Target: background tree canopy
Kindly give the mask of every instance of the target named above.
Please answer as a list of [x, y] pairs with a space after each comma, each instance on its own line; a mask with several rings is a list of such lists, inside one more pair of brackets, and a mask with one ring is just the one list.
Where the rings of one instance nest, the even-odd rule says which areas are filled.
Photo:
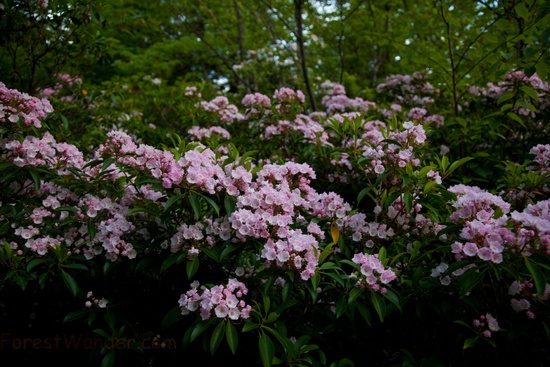
[[[436, 84], [449, 91], [457, 105], [467, 86], [497, 79], [510, 69], [520, 68], [530, 75], [536, 72], [543, 80], [548, 76], [549, 59], [547, 51], [550, 44], [549, 4], [538, 0], [476, 1], [418, 1], [396, 0], [374, 1], [239, 0], [165, 1], [145, 2], [132, 0], [96, 1], [51, 1], [43, 8], [36, 1], [4, 0], [0, 16], [1, 43], [0, 76], [8, 85], [30, 92], [48, 85], [55, 71], [64, 70], [82, 76], [86, 82], [98, 83], [110, 80], [137, 79], [150, 74], [170, 85], [178, 81], [194, 82], [211, 81], [234, 93], [269, 92], [282, 85], [314, 92], [315, 86], [326, 80], [342, 83], [352, 94], [367, 94], [390, 74], [410, 74], [415, 71], [428, 70]], [[310, 108], [316, 103], [310, 100]]]

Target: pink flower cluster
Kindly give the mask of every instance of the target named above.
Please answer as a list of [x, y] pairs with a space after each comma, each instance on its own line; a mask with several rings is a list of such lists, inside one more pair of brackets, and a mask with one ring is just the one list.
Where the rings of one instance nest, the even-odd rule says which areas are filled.
[[182, 158], [178, 161], [178, 165], [183, 172], [185, 180], [189, 185], [198, 187], [203, 191], [213, 194], [222, 190], [222, 182], [225, 182], [228, 186], [231, 182], [229, 180], [225, 180], [226, 174], [216, 160], [216, 153], [210, 149], [205, 149], [201, 151], [200, 147], [196, 149], [187, 151]]
[[387, 292], [387, 290], [384, 286], [397, 278], [396, 274], [390, 269], [385, 267], [379, 259], [377, 254], [372, 255], [361, 253], [357, 253], [353, 256], [352, 261], [360, 266], [359, 272], [352, 273], [349, 278], [356, 278], [357, 280], [355, 287], [366, 287], [375, 291], [383, 294]]
[[288, 267], [299, 272], [302, 279], [307, 280], [315, 274], [316, 267], [318, 263], [318, 243], [315, 237], [310, 234], [304, 234], [300, 229], [296, 230], [279, 231], [279, 236], [284, 238], [275, 241], [269, 238], [265, 244], [261, 252], [261, 258], [266, 258], [268, 267], [273, 262], [280, 268]]
[[271, 101], [269, 97], [263, 94], [259, 93], [256, 93], [252, 94], [246, 94], [242, 101], [243, 106], [249, 107], [262, 108], [266, 108], [270, 107], [271, 103]]
[[[368, 159], [370, 164], [365, 169], [366, 174], [373, 173], [378, 176], [384, 173], [388, 167], [404, 168], [411, 163], [414, 167], [420, 164], [420, 160], [416, 158], [414, 152], [415, 148], [424, 145], [426, 140], [426, 136], [424, 128], [420, 125], [416, 125], [410, 121], [403, 123], [404, 131], [391, 132], [385, 139], [381, 134], [368, 134], [364, 136], [370, 140], [361, 142], [360, 148], [363, 150], [363, 156]], [[384, 139], [396, 140], [400, 144], [386, 143]], [[376, 143], [373, 148], [373, 139], [380, 139]], [[378, 130], [378, 125], [375, 125], [371, 127]]]
[[477, 213], [477, 219], [466, 222], [460, 235], [461, 239], [465, 240], [465, 243], [457, 242], [453, 243], [451, 247], [456, 258], [460, 259], [464, 257], [474, 257], [476, 256], [485, 261], [491, 261], [494, 263], [501, 263], [503, 260], [503, 253], [506, 244], [513, 242], [515, 238], [514, 234], [506, 227], [507, 221], [506, 215], [495, 220], [487, 211], [482, 210]]
[[539, 143], [538, 145], [530, 149], [530, 154], [535, 155], [534, 162], [538, 165], [532, 169], [545, 173], [550, 172], [550, 144], [543, 145]]
[[247, 294], [248, 290], [245, 284], [233, 278], [229, 278], [226, 286], [219, 285], [208, 288], [200, 285], [198, 281], [193, 282], [190, 289], [186, 293], [181, 295], [179, 302], [181, 309], [181, 314], [186, 315], [192, 312], [199, 310], [202, 319], [205, 320], [212, 317], [223, 318], [228, 318], [234, 321], [249, 318], [251, 306], [246, 304], [241, 298]]
[[83, 252], [85, 257], [89, 260], [105, 251], [106, 258], [112, 261], [116, 261], [120, 256], [132, 259], [138, 255], [132, 244], [127, 242], [124, 237], [132, 234], [135, 230], [134, 224], [128, 220], [129, 215], [129, 208], [125, 206], [115, 202], [108, 198], [101, 199], [88, 194], [76, 205], [80, 208], [80, 216], [84, 217], [93, 218], [99, 217], [101, 220], [95, 225], [95, 237], [89, 231], [89, 227], [84, 224], [78, 229], [79, 233], [83, 236], [88, 236], [88, 240], [84, 242], [87, 247]]
[[184, 96], [193, 97], [201, 98], [202, 96], [197, 87], [195, 86], [189, 86], [185, 88]]
[[176, 233], [172, 237], [170, 241], [171, 245], [171, 252], [186, 251], [189, 257], [192, 257], [198, 255], [200, 246], [209, 245], [206, 241], [202, 241], [205, 237], [203, 232], [205, 225], [199, 222], [194, 224], [181, 224]]
[[82, 168], [85, 164], [82, 153], [73, 145], [65, 143], [57, 143], [49, 132], [45, 132], [42, 138], [38, 138], [33, 136], [26, 136], [22, 143], [18, 140], [7, 141], [5, 140], [0, 141], [0, 149], [7, 151], [0, 159], [10, 161], [18, 167], [35, 167], [45, 165], [52, 169], [56, 170], [58, 174], [64, 175], [71, 174], [66, 168]]
[[[507, 227], [508, 219], [507, 215], [511, 206], [498, 196], [489, 193], [477, 187], [459, 184], [449, 188], [457, 197], [457, 201], [452, 205], [457, 210], [450, 215], [450, 221], [463, 223], [464, 227], [460, 236], [466, 243], [456, 242], [452, 244], [452, 251], [457, 259], [465, 257], [478, 257], [483, 260], [498, 263], [503, 262], [503, 253], [506, 244], [514, 243], [515, 236]], [[496, 213], [499, 217], [495, 218]]]
[[463, 274], [468, 270], [477, 267], [476, 264], [472, 263], [469, 264], [456, 270], [451, 273], [444, 276], [443, 275], [449, 267], [447, 263], [442, 262], [431, 271], [430, 277], [438, 277], [442, 285], [446, 286], [450, 285], [452, 281]]
[[339, 84], [328, 81], [323, 82], [320, 87], [325, 90], [326, 94], [322, 99], [322, 104], [326, 107], [328, 115], [332, 115], [338, 112], [353, 111], [365, 112], [376, 109], [376, 103], [364, 100], [358, 97], [352, 99], [352, 98], [347, 97], [345, 87]]
[[118, 163], [143, 171], [149, 171], [154, 178], [161, 180], [164, 187], [169, 188], [182, 182], [184, 172], [182, 168], [176, 161], [172, 153], [165, 150], [160, 150], [144, 144], [136, 145], [128, 134], [120, 131], [112, 131], [107, 134], [108, 138], [106, 142], [99, 147], [95, 154], [97, 158], [115, 157]]
[[546, 301], [550, 300], [550, 284], [546, 284], [544, 293], [540, 297], [536, 295], [533, 283], [531, 280], [520, 282], [516, 280], [510, 285], [508, 294], [514, 297], [509, 301], [512, 308], [516, 313], [525, 312], [526, 317], [533, 320], [536, 316], [533, 305], [530, 300], [540, 299], [542, 301]]
[[407, 104], [419, 106], [424, 106], [433, 103], [434, 99], [430, 97], [438, 92], [430, 83], [426, 81], [428, 74], [426, 73], [416, 72], [411, 75], [405, 75], [397, 74], [386, 77], [386, 82], [378, 85], [376, 89], [379, 94], [385, 94], [391, 97], [397, 102], [403, 104]]
[[49, 113], [53, 112], [53, 108], [48, 100], [44, 98], [40, 99], [31, 96], [26, 93], [22, 93], [14, 89], [8, 89], [4, 83], [0, 82], [0, 124], [8, 124], [6, 123], [18, 124], [20, 121], [24, 127], [33, 126], [37, 128], [41, 127], [41, 120], [45, 118]]
[[218, 115], [219, 119], [223, 122], [229, 125], [234, 123], [234, 122], [243, 120], [244, 116], [240, 113], [235, 105], [229, 103], [227, 97], [223, 96], [219, 96], [210, 101], [203, 101], [199, 102], [196, 106], [198, 106], [205, 110]]
[[279, 103], [294, 103], [292, 102], [305, 103], [305, 96], [301, 90], [294, 91], [292, 88], [283, 87], [274, 91], [273, 98], [279, 101]]
[[84, 305], [88, 308], [95, 306], [99, 308], [106, 308], [109, 302], [107, 299], [103, 298], [99, 299], [95, 297], [94, 296], [92, 291], [88, 291], [86, 296], [87, 300]]
[[452, 205], [457, 209], [450, 217], [452, 222], [463, 223], [464, 227], [459, 235], [466, 243], [456, 242], [450, 247], [458, 260], [464, 257], [478, 257], [483, 260], [498, 263], [503, 262], [503, 252], [507, 250], [521, 253], [527, 256], [534, 252], [550, 254], [550, 200], [542, 201], [535, 204], [529, 204], [523, 212], [514, 211], [509, 216], [510, 204], [506, 203], [502, 198], [484, 191], [477, 187], [462, 185], [455, 185], [448, 190], [457, 195], [457, 201]]
[[257, 178], [243, 194], [237, 198], [236, 209], [228, 219], [235, 236], [234, 241], [245, 241], [251, 238], [266, 239], [260, 257], [266, 259], [265, 265], [292, 269], [298, 272], [305, 281], [313, 275], [318, 262], [318, 239], [324, 239], [325, 235], [316, 221], [308, 220], [305, 216], [318, 218], [318, 220], [336, 220], [345, 216], [350, 207], [335, 193], [318, 193], [309, 186], [310, 180], [315, 178], [313, 170], [306, 164], [288, 162], [283, 165], [266, 164], [257, 174]]
[[530, 101], [536, 109], [532, 110], [523, 105], [519, 104], [515, 104], [511, 110], [521, 116], [528, 116], [532, 118], [539, 118], [550, 106], [550, 86], [548, 82], [543, 81], [536, 73], [529, 77], [522, 71], [511, 71], [505, 75], [505, 80], [496, 83], [488, 82], [486, 88], [472, 87], [468, 91], [475, 96], [482, 96], [486, 99], [497, 101], [503, 94], [510, 92], [514, 92], [521, 84], [533, 89], [537, 95], [536, 100]]
[[485, 215], [493, 216], [497, 210], [502, 214], [507, 214], [510, 210], [510, 204], [506, 202], [500, 197], [489, 193], [483, 190], [478, 187], [460, 184], [449, 187], [449, 191], [453, 193], [457, 196], [457, 201], [452, 205], [455, 209], [450, 218], [451, 221], [456, 222], [462, 222], [476, 219], [478, 212], [483, 211]]
[[515, 240], [513, 247], [515, 250], [527, 255], [537, 252], [548, 255], [550, 255], [550, 199], [528, 205], [522, 212], [515, 211], [510, 214], [511, 221], [516, 229]]
[[[59, 81], [53, 87], [49, 87], [45, 88], [40, 91], [40, 95], [47, 97], [55, 96], [59, 95], [64, 87], [70, 87], [76, 84], [82, 84], [82, 79], [76, 76], [74, 77], [69, 74], [56, 74], [55, 76]], [[71, 95], [67, 95], [60, 98], [60, 101], [65, 102], [71, 102], [74, 96]]]
[[188, 130], [188, 134], [191, 138], [191, 140], [195, 140], [202, 141], [209, 140], [213, 135], [219, 137], [223, 139], [230, 139], [230, 135], [227, 130], [219, 126], [213, 126], [209, 128], [202, 128], [198, 126], [194, 126]]
[[259, 138], [267, 140], [274, 136], [285, 135], [294, 132], [300, 133], [305, 141], [313, 144], [324, 145], [328, 145], [329, 137], [322, 124], [314, 120], [309, 115], [298, 114], [293, 122], [286, 120], [279, 120], [265, 127], [265, 131]]
[[472, 323], [474, 327], [479, 328], [480, 332], [484, 337], [489, 338], [492, 336], [492, 332], [496, 332], [500, 330], [500, 328], [497, 319], [488, 313], [480, 316], [479, 319], [474, 319]]

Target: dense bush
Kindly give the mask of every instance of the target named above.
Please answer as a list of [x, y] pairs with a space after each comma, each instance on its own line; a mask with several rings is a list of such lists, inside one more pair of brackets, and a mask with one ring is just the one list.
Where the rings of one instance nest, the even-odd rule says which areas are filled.
[[498, 83], [471, 88], [461, 118], [451, 115], [443, 92], [430, 85], [427, 73], [391, 76], [378, 86], [376, 102], [347, 96], [344, 86], [328, 81], [320, 85], [323, 111], [308, 112], [302, 91], [281, 87], [270, 96], [254, 92], [235, 102], [202, 86], [178, 85], [160, 89], [161, 80], [150, 79], [115, 90], [92, 87], [86, 90], [79, 79], [59, 74], [60, 84], [42, 91], [39, 99], [0, 83], [0, 200], [2, 351], [28, 362], [67, 355], [94, 365], [175, 365], [199, 358], [214, 364], [269, 365], [430, 365], [463, 366], [484, 363], [503, 365], [544, 365], [548, 363], [550, 240], [548, 83], [514, 70]]

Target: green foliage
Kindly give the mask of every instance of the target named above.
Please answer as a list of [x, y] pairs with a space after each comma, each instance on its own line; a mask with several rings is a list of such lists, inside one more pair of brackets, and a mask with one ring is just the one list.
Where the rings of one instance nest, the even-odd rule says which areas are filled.
[[[50, 100], [55, 111], [42, 120], [43, 128], [28, 126], [4, 107], [23, 108], [0, 103], [0, 288], [3, 343], [38, 316], [38, 327], [99, 342], [100, 348], [87, 348], [93, 364], [177, 365], [191, 354], [213, 364], [317, 366], [391, 365], [410, 366], [471, 365], [478, 362], [526, 362], [528, 357], [543, 359], [549, 333], [547, 228], [535, 219], [544, 217], [533, 204], [548, 201], [549, 169], [529, 149], [549, 143], [548, 60], [550, 6], [531, 0], [495, 2], [408, 1], [255, 1], [249, 0], [148, 2], [119, 0], [103, 4], [87, 1], [18, 1], [0, 2], [0, 80], [7, 85]], [[197, 303], [187, 309], [182, 292], [205, 292], [231, 279], [241, 279], [249, 289], [240, 296], [250, 307], [248, 317], [221, 316]], [[285, 247], [296, 232], [314, 237], [315, 272], [303, 277], [304, 261], [268, 260], [267, 239]], [[253, 191], [288, 189], [288, 202], [259, 204], [265, 232], [242, 235], [235, 215], [251, 215], [254, 206], [241, 198]], [[461, 210], [459, 185], [471, 185], [509, 203], [511, 209], [479, 203], [471, 217]], [[480, 242], [499, 248], [494, 236], [507, 244], [502, 259], [467, 254], [466, 243]], [[263, 175], [267, 166], [306, 163], [317, 177], [299, 171], [284, 179]], [[358, 261], [361, 255], [396, 276], [379, 284]], [[306, 102], [271, 95], [281, 87], [318, 93]], [[230, 123], [217, 109], [203, 107], [218, 97], [231, 104], [236, 117]], [[29, 144], [41, 139], [42, 151], [32, 151], [33, 158], [49, 151], [42, 164], [22, 163]], [[277, 226], [263, 217], [285, 214], [285, 204], [297, 208], [291, 223]], [[242, 106], [244, 94], [264, 92], [272, 104]], [[189, 175], [198, 166], [218, 181], [212, 188]], [[200, 138], [192, 129], [223, 128], [231, 138], [219, 133]], [[348, 98], [349, 105], [331, 104], [330, 98], [351, 95], [375, 101]], [[340, 82], [347, 92], [325, 89], [324, 80]], [[487, 226], [485, 234], [470, 235], [471, 223]], [[513, 305], [524, 300], [529, 306], [518, 311]], [[182, 172], [165, 171], [175, 161]], [[83, 155], [63, 156], [75, 147]], [[500, 323], [499, 329], [489, 322], [494, 315]]]

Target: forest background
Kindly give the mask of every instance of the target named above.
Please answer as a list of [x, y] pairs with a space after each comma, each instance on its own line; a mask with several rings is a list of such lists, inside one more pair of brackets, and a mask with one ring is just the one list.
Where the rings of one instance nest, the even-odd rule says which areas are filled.
[[[549, 362], [549, 241], [548, 188], [550, 3], [536, 0], [468, 1], [432, 0], [343, 1], [237, 0], [166, 1], [6, 0], [0, 1], [0, 81], [3, 85], [0, 235], [2, 350], [22, 361], [67, 356], [90, 359], [90, 365], [175, 365], [192, 355], [222, 365], [233, 358], [243, 364], [334, 365], [473, 365], [477, 363], [544, 365]], [[242, 201], [248, 184], [269, 176], [273, 165], [309, 164], [315, 175], [301, 167], [295, 183], [305, 199], [313, 189], [326, 209], [298, 208], [288, 228], [305, 233], [304, 216], [315, 225], [317, 273], [294, 278], [298, 268], [273, 261], [266, 252], [271, 236], [242, 234], [232, 218], [250, 206]], [[137, 153], [108, 150], [127, 138], [179, 158], [194, 152], [213, 151], [212, 161], [239, 183], [212, 190], [188, 178], [174, 186], [123, 158]], [[248, 266], [258, 271], [250, 287], [251, 318], [244, 322], [247, 307], [236, 325], [232, 317], [190, 317], [194, 307], [186, 303], [194, 280], [206, 285], [225, 283]], [[36, 222], [37, 210], [53, 193], [50, 184], [67, 188], [78, 197], [53, 211], [31, 240], [80, 228], [72, 241], [96, 253], [90, 259], [65, 239], [44, 254], [27, 244], [24, 229]], [[46, 158], [42, 164], [19, 163], [15, 145], [45, 136], [51, 146], [65, 142], [81, 152], [84, 161], [62, 170]], [[122, 260], [97, 246], [106, 224], [122, 208], [130, 210], [122, 216], [138, 228], [125, 230], [119, 243], [134, 243], [137, 261]], [[504, 263], [498, 256], [488, 260], [466, 245], [475, 241], [464, 233], [476, 219], [515, 238], [505, 240]], [[391, 283], [389, 268], [395, 271], [397, 282], [382, 293], [368, 281], [359, 289], [353, 281], [360, 273], [360, 256], [352, 258], [358, 237], [368, 244], [364, 256], [375, 256], [387, 269], [384, 285]], [[82, 335], [120, 341], [122, 348], [56, 348], [50, 348], [57, 335]], [[203, 229], [218, 220], [231, 222], [233, 243], [217, 232], [206, 246], [189, 242], [183, 228]], [[41, 124], [8, 119], [32, 97], [50, 101]], [[478, 189], [489, 195], [466, 216], [461, 196], [475, 195]], [[143, 340], [160, 340], [175, 340], [175, 350], [145, 350]], [[373, 222], [394, 230], [395, 237], [369, 233]], [[531, 306], [510, 307], [510, 297], [521, 293]], [[94, 200], [110, 200], [98, 216], [89, 212]], [[359, 212], [371, 221], [363, 232], [353, 226]], [[475, 238], [480, 248], [491, 246], [487, 231]], [[16, 348], [26, 336], [43, 348]], [[509, 214], [515, 210], [539, 216], [540, 222]], [[129, 186], [144, 190], [128, 203]], [[402, 133], [415, 131], [417, 141], [402, 141]], [[499, 313], [500, 326], [481, 327]], [[402, 166], [387, 157], [401, 151]], [[108, 305], [92, 294], [118, 300]], [[270, 223], [271, 234], [284, 226]], [[318, 302], [317, 290], [328, 298]], [[280, 242], [292, 236], [278, 233]], [[314, 121], [321, 125], [309, 135]]]

